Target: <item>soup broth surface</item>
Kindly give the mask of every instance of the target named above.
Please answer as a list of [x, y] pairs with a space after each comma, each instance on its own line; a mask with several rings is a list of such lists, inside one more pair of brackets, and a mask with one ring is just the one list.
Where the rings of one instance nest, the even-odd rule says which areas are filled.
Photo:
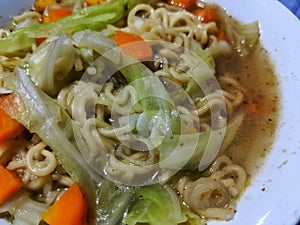
[[249, 174], [253, 177], [263, 165], [265, 157], [270, 150], [276, 135], [276, 128], [279, 115], [280, 92], [277, 78], [270, 58], [268, 54], [261, 45], [258, 45], [255, 51], [245, 58], [236, 56], [229, 60], [222, 61], [218, 62], [218, 73], [221, 74], [225, 72], [230, 74], [238, 81], [244, 89], [244, 100], [241, 107], [245, 114], [243, 122], [235, 139], [226, 152], [235, 162], [243, 166]]

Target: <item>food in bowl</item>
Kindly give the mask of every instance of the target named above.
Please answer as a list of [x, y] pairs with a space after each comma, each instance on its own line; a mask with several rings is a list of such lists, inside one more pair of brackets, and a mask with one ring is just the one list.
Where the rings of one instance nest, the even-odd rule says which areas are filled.
[[0, 160], [3, 180], [11, 181], [4, 184], [0, 213], [2, 217], [22, 223], [29, 220], [33, 224], [44, 223], [49, 224], [58, 223], [99, 224], [204, 224], [209, 219], [231, 220], [235, 214], [237, 201], [255, 174], [258, 160], [262, 160], [270, 147], [276, 126], [279, 96], [277, 82], [271, 63], [259, 40], [259, 25], [257, 21], [247, 24], [239, 23], [218, 5], [191, 1], [155, 1], [151, 2], [118, 0], [104, 2], [82, 1], [56, 3], [36, 0], [34, 10], [15, 17], [11, 30], [3, 29], [0, 44], [1, 64], [1, 90], [0, 107], [2, 116], [1, 153]]

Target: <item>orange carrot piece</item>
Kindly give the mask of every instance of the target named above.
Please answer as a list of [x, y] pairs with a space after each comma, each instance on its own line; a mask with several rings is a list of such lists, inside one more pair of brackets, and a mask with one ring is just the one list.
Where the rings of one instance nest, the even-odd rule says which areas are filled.
[[40, 38], [36, 38], [35, 41], [37, 46], [39, 46], [42, 42], [46, 40], [47, 39], [42, 37]]
[[62, 18], [72, 14], [72, 11], [70, 9], [66, 8], [49, 8], [48, 10], [48, 14], [44, 16], [43, 17], [43, 23], [47, 23], [51, 22], [56, 21]]
[[18, 135], [25, 129], [24, 126], [14, 119], [9, 116], [4, 110], [0, 109], [0, 143], [4, 143], [4, 142], [12, 140]]
[[263, 114], [263, 110], [264, 111], [260, 106], [259, 108], [259, 103], [257, 101], [251, 100], [253, 101], [248, 101], [247, 104], [248, 107], [247, 107], [252, 114], [257, 114], [255, 115]]
[[51, 22], [54, 21], [58, 20], [62, 18], [72, 14], [72, 11], [70, 9], [66, 8], [58, 8], [56, 9], [49, 9], [48, 14], [49, 14], [49, 18]]
[[106, 1], [104, 0], [86, 0], [87, 6], [92, 6], [99, 5], [101, 3]]
[[0, 205], [3, 203], [12, 196], [20, 189], [22, 188], [23, 184], [22, 180], [15, 174], [11, 171], [4, 167], [5, 166], [0, 165]]
[[57, 4], [56, 0], [35, 0], [34, 5], [35, 11], [42, 13], [43, 13], [46, 8], [52, 5], [53, 5]]
[[[42, 15], [41, 19], [41, 23], [46, 24], [51, 22], [49, 16], [47, 15]], [[42, 38], [41, 37], [41, 39], [42, 39]]]
[[172, 5], [178, 6], [187, 10], [189, 10], [194, 6], [196, 5], [196, 1], [194, 0], [168, 0], [168, 3]]
[[[44, 14], [42, 17], [41, 22], [45, 24], [56, 21], [62, 18], [72, 14], [72, 11], [70, 9], [66, 8], [49, 8], [47, 14]], [[36, 38], [35, 41], [37, 45], [38, 46], [47, 38], [41, 37], [40, 38]]]
[[200, 21], [204, 23], [213, 22], [217, 22], [218, 20], [218, 16], [216, 10], [212, 8], [198, 8], [192, 12], [198, 19]]
[[42, 218], [47, 224], [52, 225], [62, 225], [60, 224], [69, 225], [85, 225], [87, 220], [87, 212], [88, 208], [87, 203], [81, 190], [78, 184], [74, 183], [61, 197], [58, 201], [57, 201], [43, 214]]
[[118, 30], [120, 31], [116, 31], [113, 37], [114, 40], [121, 49], [126, 53], [132, 56], [141, 61], [143, 60], [150, 59], [153, 55], [153, 53], [150, 45], [139, 36], [135, 34], [125, 32]]
[[216, 36], [219, 41], [227, 41], [227, 39], [226, 35], [224, 31], [218, 31]]

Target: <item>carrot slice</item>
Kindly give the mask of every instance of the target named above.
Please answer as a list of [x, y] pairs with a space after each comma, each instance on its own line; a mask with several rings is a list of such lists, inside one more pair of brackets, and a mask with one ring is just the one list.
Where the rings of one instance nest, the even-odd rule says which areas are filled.
[[218, 20], [218, 16], [216, 10], [212, 8], [198, 8], [192, 12], [198, 19], [200, 21], [204, 23], [213, 22], [217, 22]]
[[22, 180], [15, 174], [11, 171], [4, 167], [5, 166], [0, 165], [0, 205], [3, 203], [12, 196], [20, 189], [22, 188], [23, 184]]
[[106, 1], [104, 0], [86, 0], [87, 6], [92, 6], [99, 5], [101, 3]]
[[[45, 24], [56, 21], [62, 18], [72, 14], [73, 13], [70, 9], [66, 8], [49, 8], [47, 14], [44, 14], [42, 17], [41, 22]], [[38, 47], [44, 40], [46, 40], [47, 39], [43, 37], [39, 37], [41, 38], [36, 38], [35, 41]]]
[[35, 10], [36, 11], [41, 13], [44, 12], [45, 9], [50, 6], [53, 5], [57, 4], [56, 0], [35, 0], [34, 6]]
[[141, 61], [144, 60], [151, 58], [153, 55], [153, 53], [150, 45], [139, 36], [135, 34], [130, 33], [121, 31], [116, 31], [113, 37], [114, 40], [121, 49], [126, 53], [132, 56]]
[[196, 1], [194, 0], [168, 0], [168, 2], [169, 4], [181, 7], [187, 10], [191, 9], [196, 3]]
[[35, 41], [37, 46], [38, 46], [46, 40], [48, 38], [44, 38], [43, 37], [39, 38], [36, 38]]
[[218, 31], [216, 36], [219, 41], [227, 41], [227, 39], [226, 35], [224, 31]]
[[44, 15], [43, 18], [43, 23], [47, 23], [51, 22], [56, 21], [62, 18], [72, 14], [72, 11], [70, 9], [66, 8], [49, 8], [48, 11], [47, 15]]
[[0, 109], [0, 143], [5, 143], [3, 142], [9, 141], [13, 139], [18, 135], [25, 129], [24, 126], [14, 119], [9, 116], [4, 110]]
[[266, 109], [265, 108], [259, 101], [260, 100], [253, 99], [249, 99], [251, 100], [247, 100], [247, 102], [246, 102], [248, 110], [251, 114], [256, 115], [264, 115], [266, 113]]
[[74, 183], [61, 197], [58, 201], [57, 201], [43, 214], [42, 218], [47, 224], [52, 225], [62, 225], [60, 224], [69, 225], [85, 225], [87, 220], [87, 213], [88, 207], [86, 201], [82, 192], [78, 184]]

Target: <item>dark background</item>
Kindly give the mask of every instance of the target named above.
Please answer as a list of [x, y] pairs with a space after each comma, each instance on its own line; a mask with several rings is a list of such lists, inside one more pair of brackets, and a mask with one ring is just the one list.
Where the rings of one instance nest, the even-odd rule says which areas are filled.
[[300, 0], [278, 0], [283, 4], [299, 18], [300, 18]]

